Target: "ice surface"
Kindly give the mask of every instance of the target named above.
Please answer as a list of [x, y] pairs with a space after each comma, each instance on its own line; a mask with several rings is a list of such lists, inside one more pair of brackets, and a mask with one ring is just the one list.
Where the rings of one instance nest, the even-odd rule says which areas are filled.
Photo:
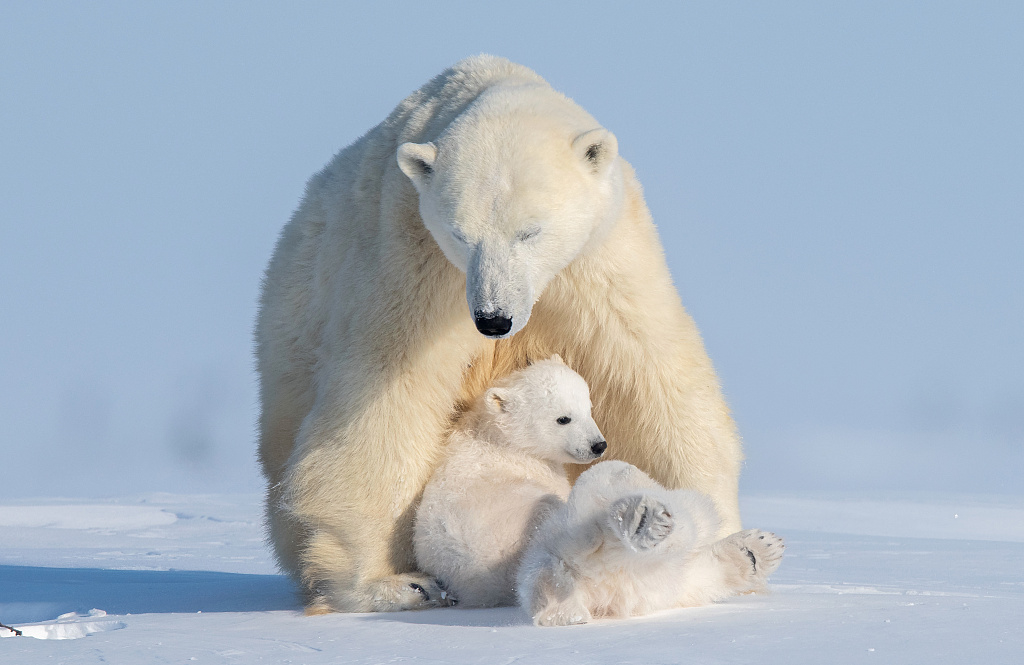
[[[748, 663], [1018, 663], [1024, 642], [1019, 624], [1024, 612], [1023, 538], [1024, 506], [1020, 498], [906, 497], [746, 497], [742, 503], [747, 526], [776, 530], [787, 539], [787, 554], [769, 595], [739, 597], [720, 604], [622, 621], [603, 621], [568, 628], [535, 628], [520, 609], [442, 609], [398, 614], [302, 616], [287, 579], [275, 573], [272, 559], [263, 545], [257, 496], [149, 496], [105, 502], [33, 501], [34, 521], [8, 518], [0, 529], [0, 621], [39, 637], [87, 637], [58, 643], [20, 638], [0, 640], [0, 661], [29, 665], [46, 662], [159, 662], [245, 663], [255, 661], [309, 663]], [[82, 509], [85, 528], [53, 528], [70, 513]], [[0, 514], [26, 515], [23, 505], [0, 506]], [[146, 521], [157, 513], [174, 516], [174, 521]]]
[[0, 514], [0, 527], [34, 527], [72, 529], [135, 529], [143, 527], [167, 525], [177, 520], [176, 515], [156, 507], [124, 505], [56, 505], [38, 506], [28, 505], [26, 506], [7, 506]]

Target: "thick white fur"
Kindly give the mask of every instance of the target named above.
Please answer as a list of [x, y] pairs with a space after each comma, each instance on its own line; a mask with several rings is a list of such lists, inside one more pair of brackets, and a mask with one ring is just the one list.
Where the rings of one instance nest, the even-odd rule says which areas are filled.
[[701, 605], [741, 593], [764, 590], [768, 577], [780, 564], [785, 544], [773, 534], [756, 530], [743, 531], [719, 540], [719, 519], [709, 497], [689, 490], [666, 490], [637, 468], [621, 462], [604, 462], [581, 474], [565, 505], [551, 512], [538, 528], [522, 560], [517, 581], [520, 604], [530, 613], [536, 624], [545, 626], [584, 623], [595, 617], [626, 617], [671, 608]]
[[[565, 463], [589, 463], [601, 456], [606, 444], [592, 416], [588, 388], [584, 380], [555, 356], [510, 375], [478, 399], [453, 432], [446, 457], [427, 484], [418, 510], [413, 539], [417, 563], [422, 571], [442, 581], [462, 606], [516, 605], [514, 585], [519, 562], [534, 530], [551, 510], [562, 505], [570, 490]], [[559, 418], [570, 420], [560, 425]]]
[[[489, 385], [532, 360], [558, 353], [590, 384], [594, 415], [617, 457], [640, 466], [669, 488], [687, 487], [712, 495], [727, 534], [741, 528], [736, 494], [741, 447], [696, 327], [681, 306], [639, 186], [610, 132], [530, 70], [497, 57], [479, 56], [459, 62], [403, 101], [385, 121], [343, 150], [309, 182], [301, 204], [282, 233], [265, 275], [255, 336], [261, 400], [259, 456], [266, 479], [269, 537], [281, 567], [302, 584], [309, 612], [395, 610], [440, 604], [440, 591], [429, 577], [415, 572], [411, 533], [415, 508], [454, 421]], [[483, 336], [473, 323], [477, 313], [509, 316], [512, 328], [502, 340]]]

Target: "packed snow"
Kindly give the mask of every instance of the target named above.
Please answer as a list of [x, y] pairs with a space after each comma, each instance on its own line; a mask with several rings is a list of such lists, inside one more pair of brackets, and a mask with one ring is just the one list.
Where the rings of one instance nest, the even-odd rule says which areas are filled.
[[748, 496], [742, 501], [746, 526], [770, 529], [787, 538], [786, 558], [773, 579], [772, 594], [743, 596], [713, 606], [665, 612], [654, 616], [561, 628], [536, 628], [521, 609], [442, 609], [408, 613], [303, 616], [289, 581], [278, 574], [263, 541], [259, 497], [247, 495], [176, 496], [157, 494], [104, 501], [55, 499], [9, 502], [0, 508], [0, 621], [23, 634], [1, 628], [0, 663], [198, 662], [203, 663], [607, 663], [1019, 663], [1024, 649], [1024, 498], [937, 496], [867, 497]]

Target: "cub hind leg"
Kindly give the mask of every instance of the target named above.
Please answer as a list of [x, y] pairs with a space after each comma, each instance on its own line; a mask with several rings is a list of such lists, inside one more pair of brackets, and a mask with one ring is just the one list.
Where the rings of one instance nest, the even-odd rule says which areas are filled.
[[712, 546], [712, 550], [728, 569], [727, 579], [737, 593], [761, 590], [766, 587], [769, 576], [777, 570], [781, 562], [785, 547], [784, 541], [777, 534], [756, 529], [752, 529], [735, 533], [717, 542]]

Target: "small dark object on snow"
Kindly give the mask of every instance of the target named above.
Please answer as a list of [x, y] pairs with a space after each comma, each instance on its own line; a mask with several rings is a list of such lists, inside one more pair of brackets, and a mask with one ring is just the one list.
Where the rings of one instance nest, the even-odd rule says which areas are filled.
[[9, 630], [15, 634], [15, 636], [22, 636], [22, 631], [2, 623], [0, 623], [0, 628]]

